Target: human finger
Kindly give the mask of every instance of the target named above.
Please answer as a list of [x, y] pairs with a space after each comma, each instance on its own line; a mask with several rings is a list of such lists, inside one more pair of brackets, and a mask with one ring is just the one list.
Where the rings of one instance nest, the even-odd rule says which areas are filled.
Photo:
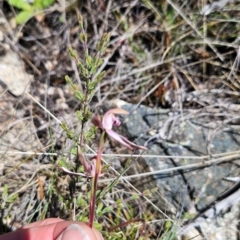
[[[19, 229], [16, 231], [0, 236], [0, 240], [69, 240], [67, 239], [76, 240], [74, 239], [83, 240], [103, 240], [102, 235], [96, 229], [88, 227], [86, 223], [79, 222], [63, 221], [57, 221], [50, 224], [42, 225], [45, 223], [41, 221], [40, 223], [32, 224], [32, 227], [27, 227]], [[51, 222], [52, 220], [48, 221]]]

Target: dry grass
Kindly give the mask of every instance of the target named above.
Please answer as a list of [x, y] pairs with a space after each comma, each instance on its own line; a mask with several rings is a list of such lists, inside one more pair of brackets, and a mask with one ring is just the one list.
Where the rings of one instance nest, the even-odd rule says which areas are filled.
[[[211, 109], [223, 109], [220, 117], [238, 124], [240, 78], [238, 69], [239, 47], [239, 4], [232, 3], [206, 16], [200, 14], [205, 2], [192, 0], [175, 3], [170, 0], [160, 2], [147, 0], [123, 1], [88, 1], [84, 6], [79, 3], [65, 1], [62, 5], [57, 3], [45, 13], [45, 17], [41, 22], [33, 18], [22, 26], [14, 27], [10, 24], [15, 12], [4, 2], [1, 18], [7, 22], [0, 26], [5, 42], [24, 59], [27, 72], [35, 76], [26, 93], [18, 99], [12, 97], [6, 92], [0, 95], [1, 116], [0, 125], [1, 192], [2, 214], [1, 219], [4, 225], [15, 228], [22, 224], [50, 217], [61, 217], [67, 219], [87, 220], [87, 196], [89, 188], [86, 179], [78, 179], [69, 177], [58, 168], [61, 161], [70, 166], [74, 159], [70, 151], [74, 143], [67, 139], [58, 123], [65, 122], [77, 133], [79, 132], [79, 122], [74, 113], [79, 107], [79, 103], [72, 95], [64, 79], [65, 74], [70, 75], [78, 85], [80, 89], [84, 87], [75, 64], [68, 56], [68, 46], [72, 46], [82, 58], [82, 47], [79, 42], [78, 10], [83, 15], [90, 48], [94, 54], [97, 42], [103, 32], [111, 32], [111, 38], [108, 49], [104, 57], [104, 62], [99, 71], [106, 70], [106, 76], [97, 89], [91, 106], [93, 110], [104, 105], [110, 100], [117, 98], [130, 102], [149, 106], [176, 109], [182, 112], [186, 109], [205, 114]], [[176, 222], [154, 204], [155, 192], [142, 194], [124, 177], [113, 189], [107, 178], [115, 179], [122, 170], [121, 161], [115, 160], [109, 168], [100, 188], [107, 193], [100, 198], [105, 208], [111, 206], [113, 210], [98, 218], [107, 234], [113, 226], [134, 219], [138, 221], [113, 231], [124, 239], [133, 239], [141, 236], [145, 239], [157, 239], [167, 229], [164, 224], [167, 220]], [[3, 196], [5, 183], [9, 187], [7, 196]], [[116, 149], [108, 148], [107, 152], [117, 155]], [[94, 153], [94, 143], [87, 153]], [[143, 232], [144, 223], [148, 225]], [[122, 200], [117, 203], [115, 199]]]

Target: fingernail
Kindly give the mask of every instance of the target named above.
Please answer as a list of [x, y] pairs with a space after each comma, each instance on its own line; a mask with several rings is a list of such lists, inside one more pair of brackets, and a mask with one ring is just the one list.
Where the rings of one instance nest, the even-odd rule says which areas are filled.
[[84, 230], [80, 225], [76, 224], [71, 224], [73, 225], [70, 225], [60, 234], [56, 240], [86, 240], [90, 240], [90, 239]]

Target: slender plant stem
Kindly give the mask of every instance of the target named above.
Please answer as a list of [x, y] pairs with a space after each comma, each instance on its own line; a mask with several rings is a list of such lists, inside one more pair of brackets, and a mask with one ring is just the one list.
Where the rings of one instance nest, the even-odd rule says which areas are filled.
[[93, 226], [94, 219], [95, 213], [96, 196], [96, 191], [98, 178], [98, 174], [96, 172], [95, 175], [92, 179], [91, 190], [91, 198], [90, 203], [89, 220], [89, 227], [92, 228]]
[[96, 200], [97, 188], [98, 178], [101, 173], [101, 157], [103, 150], [104, 146], [105, 132], [104, 130], [101, 135], [99, 147], [96, 159], [96, 164], [95, 175], [92, 179], [91, 190], [90, 209], [89, 214], [89, 227], [92, 228], [93, 226], [94, 219], [95, 213]]
[[81, 131], [79, 139], [80, 147], [82, 147], [83, 143], [83, 139], [84, 133], [83, 135], [84, 131], [83, 130], [87, 120], [87, 107], [90, 101], [88, 100], [89, 92], [89, 85], [90, 79], [86, 79], [86, 89], [85, 98], [83, 104], [83, 119], [81, 127]]

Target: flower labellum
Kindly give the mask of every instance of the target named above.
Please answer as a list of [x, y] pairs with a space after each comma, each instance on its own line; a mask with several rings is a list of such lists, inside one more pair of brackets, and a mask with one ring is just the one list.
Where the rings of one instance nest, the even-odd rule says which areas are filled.
[[92, 121], [93, 124], [101, 129], [106, 132], [108, 136], [121, 144], [131, 150], [137, 149], [146, 150], [148, 149], [146, 147], [137, 145], [130, 141], [126, 138], [123, 136], [112, 130], [113, 125], [114, 126], [118, 127], [121, 123], [119, 118], [114, 115], [117, 114], [127, 114], [129, 113], [125, 110], [120, 108], [114, 108], [116, 109], [111, 109], [106, 112], [101, 121], [101, 117], [98, 115], [93, 118]]

